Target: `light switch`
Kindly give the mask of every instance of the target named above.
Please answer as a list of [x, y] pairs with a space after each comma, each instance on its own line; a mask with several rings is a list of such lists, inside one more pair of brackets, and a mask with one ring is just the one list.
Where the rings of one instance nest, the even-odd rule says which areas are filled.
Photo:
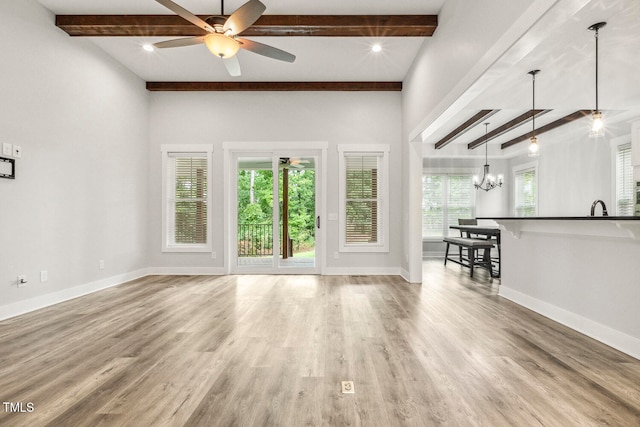
[[3, 155], [11, 156], [13, 153], [13, 148], [12, 144], [8, 143], [3, 143], [2, 146], [2, 151]]
[[16, 158], [21, 158], [22, 150], [21, 151], [21, 146], [15, 145], [13, 145], [13, 157]]
[[328, 216], [328, 220], [332, 221], [336, 221], [338, 218], [338, 214], [336, 213], [329, 213]]

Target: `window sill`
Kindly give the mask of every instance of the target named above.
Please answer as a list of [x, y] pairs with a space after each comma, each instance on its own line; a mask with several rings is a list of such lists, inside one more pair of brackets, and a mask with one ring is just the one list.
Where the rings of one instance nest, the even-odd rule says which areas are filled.
[[389, 252], [389, 248], [385, 246], [354, 245], [352, 246], [342, 246], [338, 252], [345, 253], [368, 253], [372, 252], [387, 253]]
[[164, 247], [162, 250], [163, 253], [200, 253], [211, 252], [212, 248], [208, 246], [196, 246], [183, 245], [179, 246], [174, 246]]

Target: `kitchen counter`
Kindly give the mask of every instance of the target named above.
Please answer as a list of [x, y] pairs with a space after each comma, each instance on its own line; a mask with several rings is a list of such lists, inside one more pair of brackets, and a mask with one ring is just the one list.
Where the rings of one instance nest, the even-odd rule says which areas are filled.
[[585, 216], [583, 217], [503, 217], [477, 218], [481, 220], [493, 220], [504, 230], [508, 232], [518, 240], [523, 232], [572, 235], [629, 239], [640, 242], [640, 216]]
[[477, 218], [495, 221], [502, 230], [502, 274], [499, 294], [504, 297], [622, 351], [640, 360], [640, 217], [586, 217], [545, 217], [523, 218], [507, 217]]
[[476, 219], [492, 220], [496, 221], [501, 220], [536, 221], [555, 220], [571, 220], [604, 221], [640, 221], [640, 216], [549, 216], [545, 217], [489, 217], [485, 218], [479, 217]]

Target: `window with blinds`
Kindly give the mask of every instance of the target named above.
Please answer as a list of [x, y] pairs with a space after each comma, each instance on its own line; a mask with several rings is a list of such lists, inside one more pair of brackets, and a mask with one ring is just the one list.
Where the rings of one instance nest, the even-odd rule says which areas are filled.
[[515, 215], [518, 217], [531, 217], [537, 215], [537, 185], [536, 170], [538, 169], [534, 166], [515, 171], [514, 184], [515, 182]]
[[459, 218], [473, 218], [475, 214], [475, 190], [473, 186], [472, 175], [468, 174], [424, 174], [423, 178], [422, 219], [422, 239], [438, 239], [450, 235], [457, 235], [458, 232], [449, 229], [449, 225], [456, 225]]
[[199, 252], [211, 250], [211, 241], [209, 225], [210, 187], [209, 179], [212, 147], [208, 145], [169, 145], [163, 147], [163, 201], [163, 251], [172, 252]]
[[633, 183], [633, 170], [631, 158], [632, 154], [631, 149], [631, 143], [618, 146], [616, 157], [616, 195], [617, 215], [624, 216], [634, 214]]
[[352, 145], [339, 147], [340, 156], [340, 185], [341, 219], [341, 251], [388, 251], [388, 187], [387, 183], [388, 157], [388, 147], [379, 145], [362, 147]]
[[345, 211], [346, 225], [346, 244], [379, 243], [379, 215], [382, 202], [379, 196], [380, 155], [349, 155], [345, 157], [346, 169], [346, 177], [345, 181], [346, 189]]
[[207, 158], [205, 153], [204, 155], [174, 155], [170, 164], [173, 169], [174, 183], [174, 197], [169, 199], [169, 211], [173, 213], [173, 220], [169, 230], [172, 244], [207, 244]]

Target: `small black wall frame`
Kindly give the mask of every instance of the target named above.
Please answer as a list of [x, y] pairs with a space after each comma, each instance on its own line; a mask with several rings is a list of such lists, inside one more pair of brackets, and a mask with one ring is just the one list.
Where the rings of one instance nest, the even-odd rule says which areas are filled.
[[15, 179], [15, 159], [10, 158], [0, 157], [0, 178]]

